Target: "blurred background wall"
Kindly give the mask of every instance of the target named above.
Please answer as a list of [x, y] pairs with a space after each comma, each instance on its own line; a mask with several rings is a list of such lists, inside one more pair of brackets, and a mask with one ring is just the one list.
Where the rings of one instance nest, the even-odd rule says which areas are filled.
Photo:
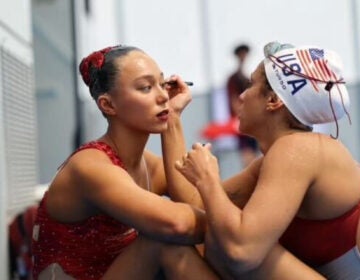
[[[37, 199], [35, 192], [39, 184], [47, 184], [55, 174], [57, 168], [77, 145], [100, 136], [105, 130], [105, 121], [92, 100], [78, 73], [77, 66], [82, 57], [97, 49], [121, 43], [140, 47], [156, 60], [166, 75], [179, 74], [185, 79], [195, 82], [192, 88], [194, 99], [183, 115], [186, 138], [189, 148], [194, 141], [206, 141], [200, 137], [200, 130], [213, 119], [214, 107], [222, 104], [214, 102], [214, 92], [221, 91], [228, 76], [236, 67], [232, 52], [235, 45], [244, 42], [249, 44], [252, 49], [246, 68], [248, 74], [254, 69], [262, 58], [262, 46], [268, 42], [276, 40], [297, 45], [311, 44], [336, 50], [343, 59], [345, 67], [345, 79], [350, 89], [352, 126], [345, 119], [341, 121], [340, 138], [350, 150], [356, 159], [360, 161], [359, 138], [359, 78], [360, 74], [359, 47], [359, 20], [360, 8], [357, 0], [304, 0], [300, 1], [264, 0], [241, 1], [237, 0], [156, 0], [152, 1], [140, 0], [22, 0], [12, 1], [0, 0], [0, 177], [0, 221], [1, 225], [0, 244], [0, 257], [6, 260], [7, 237], [6, 226], [12, 217]], [[219, 149], [217, 153], [221, 166], [221, 173], [224, 178], [233, 174], [241, 168], [237, 151], [230, 149]], [[147, 147], [157, 154], [161, 153], [159, 136], [153, 135]], [[6, 262], [0, 264], [0, 271], [6, 271]], [[329, 132], [336, 132], [331, 124], [325, 129]]]
[[0, 279], [6, 279], [8, 266], [7, 244], [7, 226], [11, 217], [26, 205], [33, 203], [33, 190], [38, 181], [37, 140], [37, 127], [34, 88], [33, 42], [31, 28], [31, 7], [29, 1], [0, 1], [0, 232], [0, 256], [2, 260], [0, 264]]

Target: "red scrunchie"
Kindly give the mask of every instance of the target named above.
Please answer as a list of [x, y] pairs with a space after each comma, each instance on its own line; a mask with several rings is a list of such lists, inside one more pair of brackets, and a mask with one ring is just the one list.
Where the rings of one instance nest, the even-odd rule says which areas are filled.
[[90, 67], [94, 67], [98, 69], [101, 69], [104, 63], [105, 59], [105, 54], [109, 52], [109, 51], [113, 49], [113, 47], [108, 47], [101, 50], [91, 53], [90, 55], [83, 59], [80, 65], [80, 71], [82, 75], [83, 81], [84, 79], [85, 84], [89, 86], [90, 82], [90, 75], [89, 73]]

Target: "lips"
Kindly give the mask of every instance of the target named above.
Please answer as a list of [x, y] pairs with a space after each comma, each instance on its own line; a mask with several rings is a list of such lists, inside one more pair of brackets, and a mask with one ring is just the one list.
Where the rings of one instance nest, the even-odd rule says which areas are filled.
[[155, 116], [159, 117], [163, 117], [168, 115], [169, 114], [169, 110], [164, 110], [162, 111]]

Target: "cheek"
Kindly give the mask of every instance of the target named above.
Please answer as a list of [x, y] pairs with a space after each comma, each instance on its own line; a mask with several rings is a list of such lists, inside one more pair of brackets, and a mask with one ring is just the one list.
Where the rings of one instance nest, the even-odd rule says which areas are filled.
[[152, 120], [151, 119], [154, 113], [153, 113], [151, 104], [143, 100], [137, 100], [137, 102], [130, 103], [126, 105], [123, 109], [124, 114], [125, 114], [123, 118], [126, 122], [134, 126], [139, 126], [143, 127], [143, 125], [148, 125], [148, 122]]
[[127, 98], [125, 98], [119, 102], [118, 111], [120, 113], [125, 112], [132, 115], [137, 114], [140, 112], [144, 111], [146, 106], [146, 101], [141, 98], [138, 97], [140, 96], [131, 96]]

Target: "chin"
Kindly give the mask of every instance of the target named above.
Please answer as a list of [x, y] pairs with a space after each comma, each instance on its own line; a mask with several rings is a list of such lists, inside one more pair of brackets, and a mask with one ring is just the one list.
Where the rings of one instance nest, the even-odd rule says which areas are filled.
[[245, 127], [239, 127], [239, 133], [245, 135], [250, 136], [251, 135], [251, 131]]
[[151, 133], [155, 134], [159, 134], [165, 132], [167, 130], [168, 126], [167, 124], [159, 126], [153, 128], [152, 130], [151, 128]]

